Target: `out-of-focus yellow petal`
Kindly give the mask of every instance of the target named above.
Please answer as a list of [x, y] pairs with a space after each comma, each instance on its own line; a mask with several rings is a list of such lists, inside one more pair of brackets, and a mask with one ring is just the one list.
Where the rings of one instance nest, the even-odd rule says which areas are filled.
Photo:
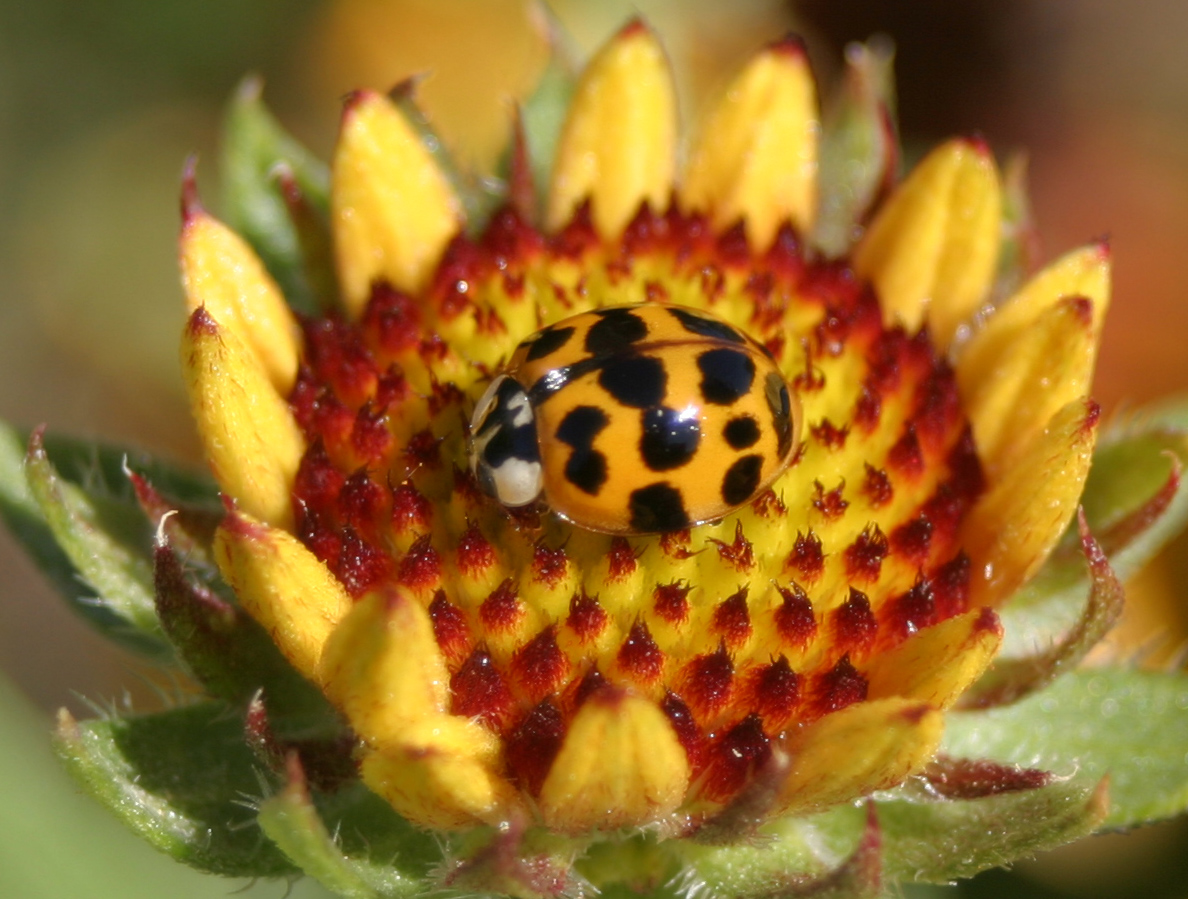
[[803, 814], [896, 785], [923, 766], [935, 754], [943, 732], [943, 713], [919, 701], [896, 697], [861, 702], [825, 716], [802, 732], [784, 748], [791, 758], [791, 769], [781, 791], [777, 807], [787, 813]]
[[516, 800], [513, 786], [498, 774], [499, 738], [478, 724], [464, 719], [442, 715], [409, 727], [397, 743], [380, 746], [364, 755], [361, 766], [361, 777], [369, 787], [387, 800], [402, 815], [420, 826], [442, 830], [467, 828], [479, 823], [499, 824], [505, 821]]
[[548, 227], [555, 229], [563, 225], [584, 200], [591, 199], [593, 220], [599, 233], [608, 238], [617, 237], [645, 200], [656, 210], [666, 206], [673, 183], [676, 139], [676, 103], [669, 65], [656, 38], [647, 27], [637, 20], [620, 31], [593, 59], [579, 81], [560, 139], [551, 181], [546, 216]]
[[181, 357], [188, 395], [207, 460], [220, 487], [248, 514], [276, 527], [290, 527], [293, 519], [290, 492], [305, 446], [305, 440], [284, 398], [277, 391], [258, 357], [234, 330], [223, 326], [202, 306], [193, 312], [182, 335]]
[[971, 605], [993, 605], [1007, 598], [1036, 572], [1057, 542], [1076, 509], [1092, 457], [1100, 411], [1095, 402], [1083, 398], [1071, 402], [1054, 415], [1048, 426], [1017, 454], [963, 521], [960, 541], [974, 563], [969, 595]]
[[901, 322], [910, 331], [927, 321], [937, 345], [947, 348], [959, 326], [969, 319], [986, 297], [992, 279], [1000, 244], [1001, 192], [997, 168], [987, 147], [978, 141], [953, 140], [935, 149], [921, 162], [885, 204], [856, 250], [854, 263], [859, 273], [876, 285], [887, 323]]
[[317, 665], [329, 635], [351, 608], [352, 600], [325, 565], [290, 533], [270, 527], [240, 512], [230, 512], [216, 531], [214, 546], [215, 558], [220, 570], [243, 606], [270, 634], [283, 655], [306, 677], [316, 679]]
[[802, 45], [789, 39], [759, 53], [730, 86], [705, 125], [691, 159], [681, 194], [689, 209], [711, 213], [714, 225], [722, 229], [743, 219], [751, 246], [761, 253], [771, 244], [782, 221], [789, 219], [803, 232], [812, 226], [816, 205], [818, 123], [815, 84]]
[[346, 714], [354, 730], [366, 741], [397, 742], [410, 725], [447, 712], [449, 675], [435, 637], [427, 610], [402, 588], [371, 594], [359, 601], [337, 627], [327, 643], [321, 660], [319, 679], [333, 702]]
[[187, 209], [180, 239], [180, 263], [183, 286], [189, 312], [204, 305], [216, 321], [239, 336], [255, 354], [278, 392], [286, 396], [291, 389], [297, 373], [300, 332], [280, 290], [250, 246], [232, 230], [200, 208]]
[[981, 458], [991, 478], [1010, 465], [1021, 447], [1027, 446], [1060, 408], [1088, 393], [1096, 354], [1096, 341], [1092, 330], [1093, 308], [1087, 299], [1069, 297], [1042, 310], [1030, 325], [1006, 339], [995, 341], [999, 354], [993, 366], [985, 353], [981, 361], [989, 367], [977, 380], [959, 377], [959, 384]]
[[613, 689], [605, 689], [592, 695], [576, 714], [543, 785], [539, 799], [542, 817], [549, 827], [569, 833], [616, 829], [640, 821], [654, 820], [675, 810], [682, 800], [689, 779], [688, 759], [667, 717], [650, 699]]
[[895, 648], [872, 658], [868, 670], [868, 698], [872, 700], [896, 696], [924, 702], [935, 708], [947, 708], [987, 669], [1001, 644], [1003, 633], [998, 617], [990, 609], [978, 609], [945, 621], [914, 635]]
[[332, 165], [332, 225], [344, 303], [349, 311], [357, 314], [367, 301], [372, 281], [382, 279], [403, 290], [422, 288], [462, 219], [461, 207], [447, 179], [411, 125], [389, 99], [374, 92], [358, 92], [347, 104]]

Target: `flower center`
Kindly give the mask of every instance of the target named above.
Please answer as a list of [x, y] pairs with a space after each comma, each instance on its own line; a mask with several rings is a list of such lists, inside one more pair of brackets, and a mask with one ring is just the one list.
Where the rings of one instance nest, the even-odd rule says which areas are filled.
[[[700, 798], [716, 804], [735, 796], [781, 734], [867, 697], [869, 661], [909, 636], [966, 610], [970, 563], [955, 540], [959, 522], [982, 488], [982, 473], [951, 370], [924, 333], [885, 327], [876, 296], [845, 264], [809, 259], [787, 227], [762, 257], [751, 254], [741, 226], [716, 234], [701, 218], [643, 208], [616, 245], [597, 238], [584, 207], [556, 237], [546, 238], [504, 210], [479, 237], [454, 239], [424, 296], [414, 297], [377, 282], [358, 322], [329, 318], [305, 322], [305, 358], [290, 403], [310, 443], [294, 487], [299, 536], [356, 597], [396, 582], [426, 605], [451, 676], [451, 713], [477, 719], [502, 738], [507, 772], [525, 791], [538, 793], [577, 709], [597, 691], [626, 690], [650, 697], [664, 710], [687, 754]], [[718, 522], [654, 536], [615, 537], [576, 528], [539, 505], [510, 510], [480, 491], [467, 468], [467, 426], [476, 400], [522, 340], [541, 328], [590, 308], [631, 303], [671, 303], [709, 311], [769, 349], [795, 394], [805, 423], [791, 464], [767, 491]]]

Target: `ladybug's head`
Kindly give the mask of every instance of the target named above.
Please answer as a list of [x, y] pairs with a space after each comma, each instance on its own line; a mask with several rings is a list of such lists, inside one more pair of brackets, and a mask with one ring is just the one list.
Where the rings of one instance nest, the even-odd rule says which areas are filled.
[[499, 375], [491, 383], [476, 404], [470, 423], [469, 446], [469, 465], [481, 489], [504, 505], [514, 507], [526, 505], [537, 499], [543, 489], [543, 476], [534, 411], [524, 388], [510, 375]]

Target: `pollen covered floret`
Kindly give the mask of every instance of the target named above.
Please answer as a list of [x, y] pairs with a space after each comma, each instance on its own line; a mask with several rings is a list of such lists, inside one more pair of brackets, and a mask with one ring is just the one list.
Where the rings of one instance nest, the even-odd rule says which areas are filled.
[[[897, 784], [929, 761], [940, 739], [944, 709], [988, 666], [1002, 635], [992, 606], [1034, 573], [1066, 524], [1084, 477], [1097, 414], [1085, 397], [1108, 287], [1108, 258], [1098, 246], [1069, 255], [1032, 281], [956, 351], [952, 344], [988, 299], [1002, 208], [995, 165], [983, 144], [957, 140], [934, 151], [880, 209], [852, 256], [828, 261], [808, 245], [818, 205], [816, 100], [803, 51], [788, 41], [761, 52], [726, 93], [679, 178], [675, 166], [675, 105], [666, 65], [653, 34], [636, 22], [596, 55], [576, 89], [539, 228], [522, 202], [506, 205], [473, 237], [464, 232], [453, 187], [391, 101], [365, 92], [348, 101], [334, 163], [332, 223], [342, 295], [338, 312], [297, 323], [250, 249], [193, 202], [187, 205], [181, 252], [192, 315], [182, 343], [190, 393], [212, 467], [235, 507], [219, 529], [215, 556], [242, 601], [299, 670], [322, 687], [358, 735], [361, 778], [414, 823], [447, 830], [523, 819], [570, 835], [661, 823], [666, 834], [689, 832], [745, 801], [762, 816], [807, 812]], [[1029, 378], [1043, 374], [1051, 389], [1039, 398], [1014, 371], [1015, 335], [1028, 335]]]

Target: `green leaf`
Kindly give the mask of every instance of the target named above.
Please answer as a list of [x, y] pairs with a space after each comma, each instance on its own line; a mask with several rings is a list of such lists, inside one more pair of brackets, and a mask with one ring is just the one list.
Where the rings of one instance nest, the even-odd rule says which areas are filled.
[[981, 871], [1009, 864], [1093, 833], [1104, 817], [1107, 791], [1079, 781], [1056, 781], [1043, 787], [967, 801], [881, 802], [877, 804], [884, 843], [884, 871], [889, 879], [942, 883], [971, 876]]
[[1088, 787], [1108, 775], [1110, 806], [1104, 825], [1111, 828], [1131, 826], [1173, 816], [1188, 809], [1188, 675], [1138, 670], [1106, 669], [1070, 672], [1043, 691], [1013, 705], [985, 711], [950, 713], [943, 751], [954, 756], [989, 759], [1049, 770]]
[[[224, 138], [220, 162], [224, 207], [229, 223], [253, 246], [281, 288], [290, 304], [301, 313], [315, 314], [332, 298], [333, 271], [330, 265], [328, 224], [330, 179], [328, 168], [282, 128], [265, 106], [261, 97], [261, 84], [258, 78], [248, 78], [242, 83], [229, 104], [224, 123]], [[291, 213], [283, 181], [290, 187], [290, 199], [297, 204], [298, 222]]]
[[331, 819], [339, 838], [332, 837], [321, 811], [312, 799], [300, 765], [291, 754], [286, 787], [260, 805], [258, 820], [261, 828], [296, 866], [335, 894], [350, 899], [397, 899], [419, 895], [427, 891], [426, 879], [433, 865], [441, 863], [441, 855], [431, 837], [415, 830], [373, 794], [358, 785], [330, 799], [330, 805], [343, 810]]
[[60, 756], [84, 788], [138, 834], [169, 856], [206, 871], [229, 876], [272, 877], [295, 873], [295, 867], [261, 834], [247, 801], [261, 793], [255, 759], [244, 743], [242, 719], [221, 703], [208, 702], [154, 714], [123, 718], [106, 718], [77, 722], [64, 710], [60, 713], [55, 745]]
[[819, 177], [821, 201], [810, 241], [830, 257], [843, 256], [852, 245], [867, 215], [881, 194], [892, 185], [898, 163], [898, 147], [894, 121], [893, 47], [886, 41], [875, 40], [865, 44], [854, 44], [847, 50], [845, 78], [838, 95], [829, 106], [822, 128]]
[[137, 510], [119, 502], [110, 502], [99, 485], [88, 491], [61, 478], [49, 458], [38, 432], [33, 435], [25, 461], [25, 473], [29, 491], [43, 522], [78, 577], [72, 591], [63, 572], [53, 578], [64, 590], [67, 601], [108, 635], [127, 646], [166, 661], [172, 656], [168, 644], [163, 640], [153, 601], [151, 568], [146, 557], [148, 545], [147, 524]]
[[552, 166], [560, 136], [577, 82], [576, 52], [572, 48], [572, 41], [560, 23], [543, 3], [536, 6], [541, 14], [550, 49], [549, 59], [533, 90], [523, 102], [520, 113], [537, 197], [547, 196]]

